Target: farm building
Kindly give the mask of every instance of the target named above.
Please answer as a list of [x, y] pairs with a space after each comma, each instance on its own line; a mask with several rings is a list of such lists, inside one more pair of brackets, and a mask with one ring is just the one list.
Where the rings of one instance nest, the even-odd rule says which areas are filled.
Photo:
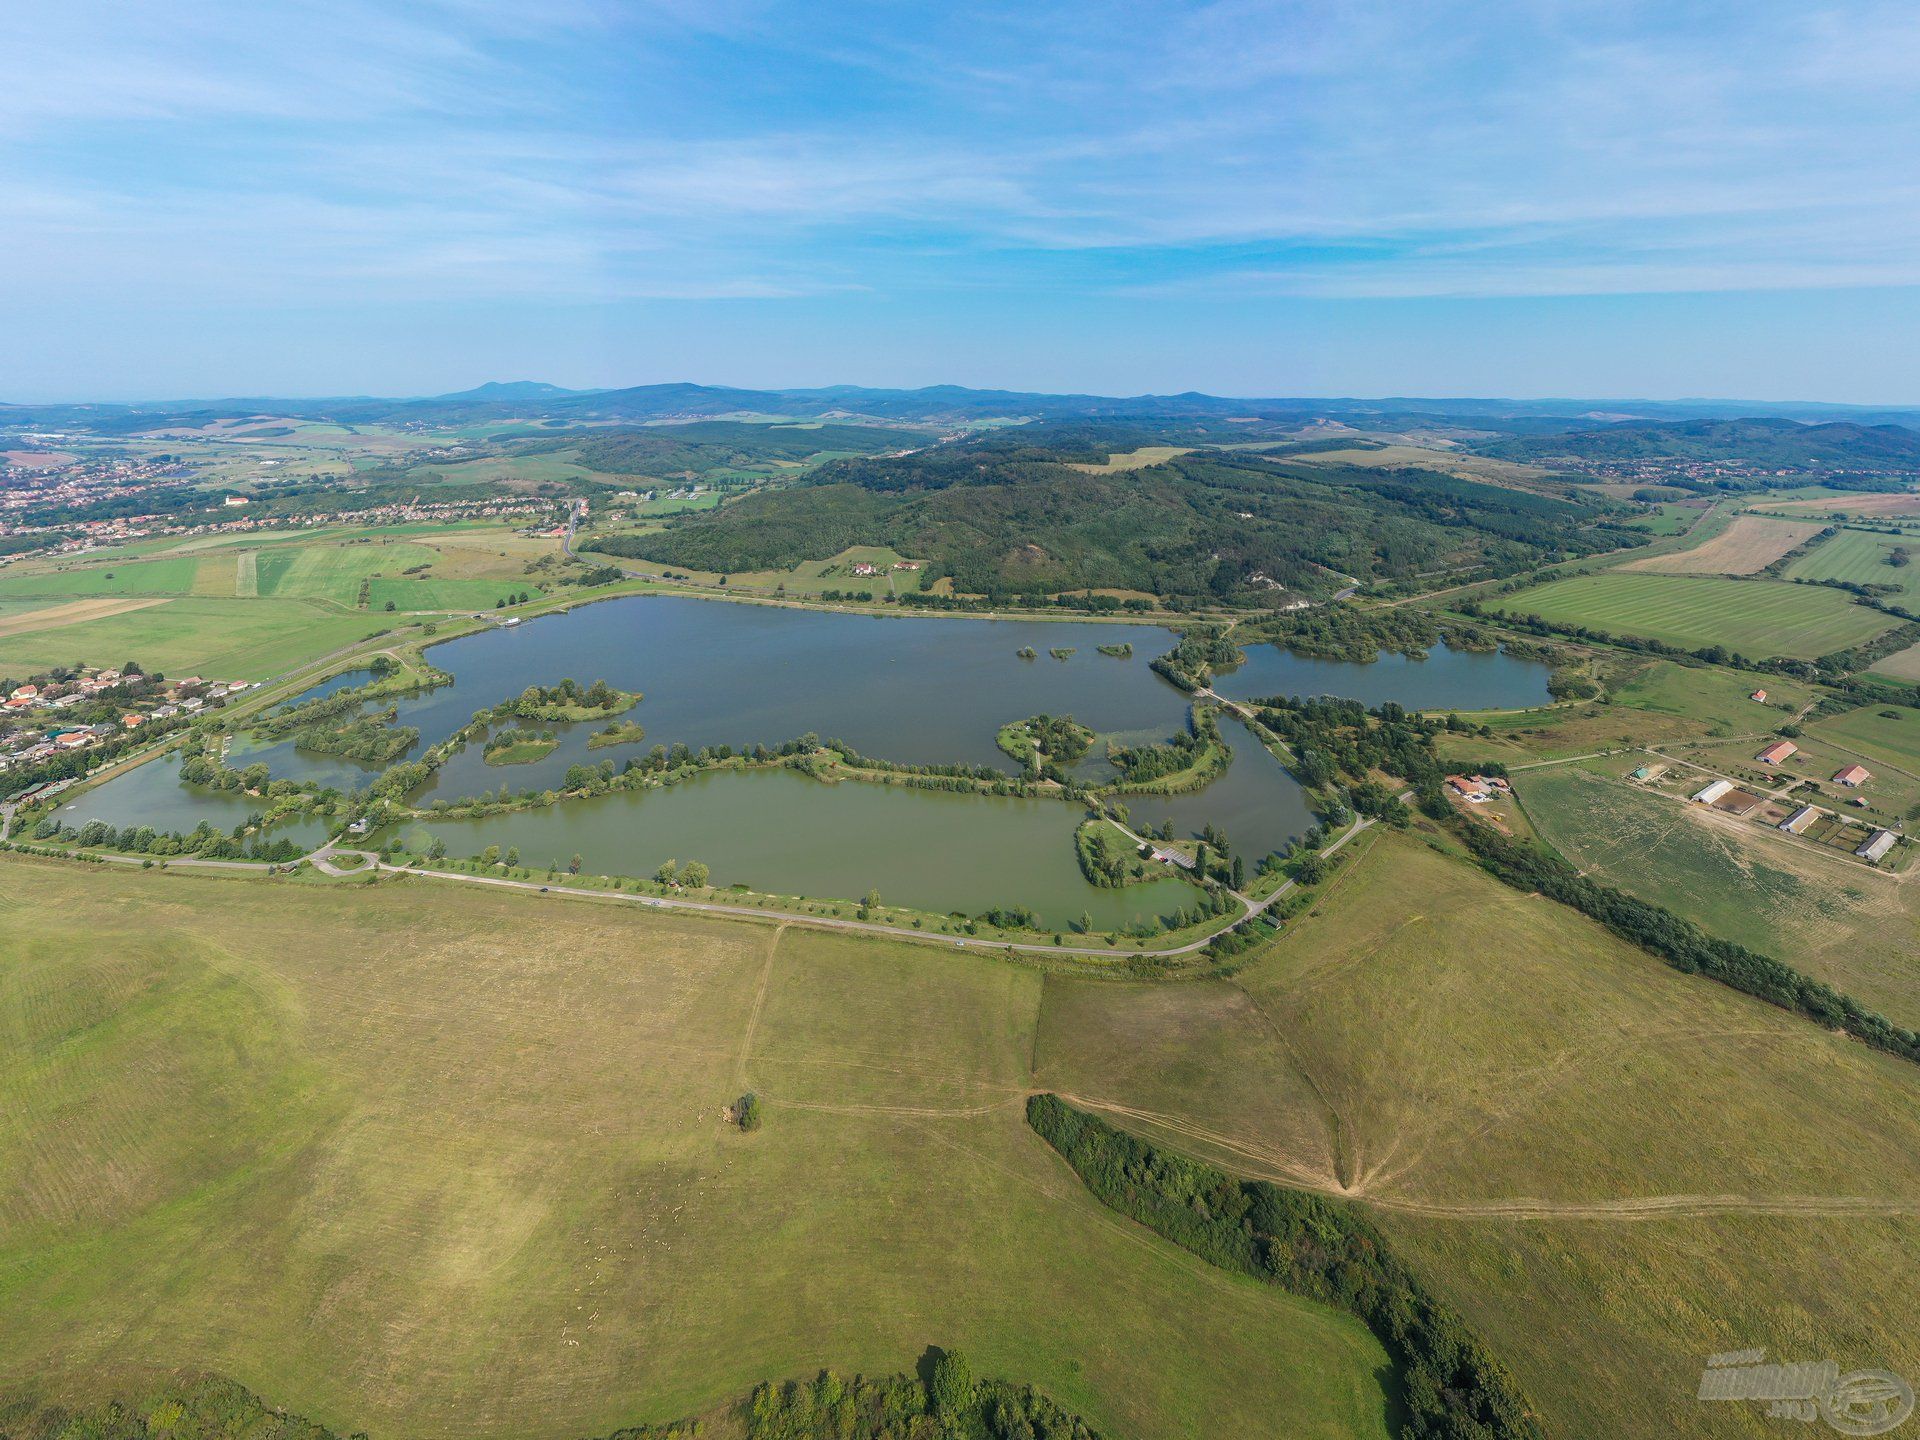
[[1815, 807], [1810, 805], [1802, 805], [1778, 825], [1779, 830], [1792, 834], [1800, 834], [1813, 824], [1821, 812]]
[[1893, 847], [1898, 837], [1893, 831], [1883, 828], [1877, 830], [1855, 850], [1855, 854], [1870, 863], [1878, 863]]
[[1630, 778], [1636, 781], [1645, 781], [1652, 778], [1653, 772], [1650, 766], [1640, 766], [1632, 772]]
[[1696, 803], [1712, 805], [1733, 789], [1733, 782], [1721, 778], [1710, 783], [1690, 797]]
[[1749, 698], [1755, 702], [1766, 703], [1768, 692], [1764, 689], [1757, 689], [1751, 693]]
[[1762, 763], [1776, 765], [1781, 763], [1796, 753], [1799, 748], [1792, 741], [1783, 739], [1770, 744], [1757, 754], [1756, 760]]
[[1833, 783], [1852, 788], [1856, 788], [1867, 781], [1872, 773], [1862, 765], [1854, 763], [1842, 768], [1831, 777]]

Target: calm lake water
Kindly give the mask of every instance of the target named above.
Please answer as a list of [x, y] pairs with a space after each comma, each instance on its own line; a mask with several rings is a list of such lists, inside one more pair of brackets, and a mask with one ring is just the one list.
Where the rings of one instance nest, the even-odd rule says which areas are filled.
[[1216, 677], [1212, 688], [1221, 695], [1240, 700], [1280, 696], [1331, 696], [1359, 700], [1371, 708], [1391, 700], [1413, 709], [1446, 710], [1518, 709], [1548, 704], [1549, 666], [1500, 654], [1459, 651], [1436, 645], [1424, 661], [1387, 653], [1368, 665], [1303, 657], [1270, 645], [1255, 645], [1246, 649], [1247, 661], [1233, 672]]
[[1071, 837], [1082, 811], [1054, 800], [993, 798], [856, 782], [824, 783], [790, 771], [706, 774], [659, 790], [617, 793], [473, 820], [426, 820], [402, 830], [412, 843], [439, 837], [453, 855], [472, 856], [492, 844], [519, 847], [522, 863], [540, 869], [580, 853], [586, 873], [649, 876], [667, 859], [707, 861], [715, 885], [741, 884], [774, 894], [851, 899], [877, 888], [885, 902], [938, 912], [976, 913], [995, 906], [1025, 905], [1054, 925], [1068, 925], [1085, 912], [1103, 929], [1177, 910], [1196, 899], [1193, 887], [1172, 877], [1117, 891], [1090, 886], [1079, 871]]
[[[846, 741], [863, 754], [909, 763], [970, 763], [1012, 768], [993, 740], [999, 725], [1036, 713], [1071, 714], [1107, 738], [1133, 743], [1167, 736], [1183, 728], [1189, 700], [1150, 671], [1148, 661], [1171, 646], [1168, 631], [1147, 625], [846, 615], [674, 597], [625, 597], [442, 643], [430, 655], [455, 683], [399, 702], [399, 723], [420, 728], [422, 749], [531, 684], [600, 679], [646, 696], [625, 718], [646, 727], [642, 744], [587, 750], [593, 726], [553, 726], [559, 747], [533, 765], [489, 767], [476, 744], [449, 759], [419, 800], [556, 787], [569, 764], [642, 754], [654, 744], [776, 744], [809, 731]], [[940, 911], [1024, 903], [1057, 924], [1090, 910], [1101, 924], [1164, 912], [1190, 895], [1180, 880], [1110, 892], [1085, 884], [1069, 838], [1079, 813], [1069, 805], [846, 783], [832, 787], [791, 774], [718, 775], [678, 786], [433, 827], [455, 855], [516, 844], [530, 866], [580, 853], [593, 873], [649, 874], [665, 858], [706, 860], [719, 884], [739, 882], [781, 893], [853, 898], [876, 886], [887, 901]], [[1505, 657], [1438, 650], [1424, 663], [1388, 656], [1373, 666], [1311, 661], [1262, 645], [1215, 687], [1230, 697], [1328, 693], [1418, 707], [1505, 708], [1546, 702], [1546, 666]], [[1228, 773], [1200, 792], [1162, 799], [1128, 799], [1134, 822], [1194, 834], [1211, 821], [1251, 863], [1303, 832], [1312, 821], [1297, 785], [1238, 722], [1223, 716], [1222, 731], [1236, 753]], [[149, 764], [99, 789], [82, 804], [105, 820], [187, 830], [203, 816], [230, 827], [253, 807], [243, 798], [181, 786], [175, 767]], [[274, 774], [356, 788], [377, 772], [354, 762], [236, 738], [228, 758], [237, 765], [264, 759]], [[1131, 657], [1102, 656], [1096, 647], [1131, 643]], [[335, 692], [348, 682], [337, 677], [300, 698]]]
[[[180, 779], [177, 762], [161, 760], [139, 766], [60, 807], [56, 813], [61, 823], [79, 827], [96, 818], [118, 828], [149, 825], [160, 831], [190, 832], [204, 819], [228, 832], [265, 808], [263, 800], [189, 784]], [[297, 817], [273, 829], [270, 839], [289, 838], [310, 849], [327, 839], [326, 823], [316, 818]]]

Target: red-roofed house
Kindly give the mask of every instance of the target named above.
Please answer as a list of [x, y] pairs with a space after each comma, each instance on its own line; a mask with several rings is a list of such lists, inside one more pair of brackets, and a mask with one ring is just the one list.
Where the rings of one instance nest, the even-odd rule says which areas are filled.
[[1844, 767], [1832, 776], [1832, 782], [1852, 788], [1857, 788], [1870, 778], [1870, 771], [1857, 762]]
[[1798, 748], [1792, 741], [1783, 739], [1766, 746], [1756, 757], [1759, 762], [1767, 764], [1779, 764], [1796, 753]]

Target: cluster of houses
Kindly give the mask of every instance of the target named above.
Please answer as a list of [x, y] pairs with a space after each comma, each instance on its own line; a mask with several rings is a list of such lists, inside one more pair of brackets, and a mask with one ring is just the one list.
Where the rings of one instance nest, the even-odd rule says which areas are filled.
[[[40, 550], [0, 557], [0, 566], [28, 556], [84, 554], [136, 539], [158, 535], [183, 537], [342, 525], [367, 526], [545, 515], [551, 509], [552, 501], [503, 499], [486, 501], [404, 502], [362, 509], [293, 516], [253, 516], [191, 524], [179, 524], [177, 517], [157, 514], [62, 522], [58, 525], [8, 525], [0, 514], [0, 535], [58, 533], [67, 537]], [[245, 497], [228, 496], [222, 506], [245, 509]]]
[[850, 568], [850, 574], [859, 577], [874, 577], [892, 571], [917, 571], [922, 568], [922, 562], [909, 560], [898, 560], [887, 566], [882, 566], [867, 562], [856, 562]]
[[42, 723], [42, 715], [50, 718], [119, 689], [143, 686], [146, 677], [113, 669], [90, 670], [65, 681], [29, 682], [13, 687], [0, 704], [0, 714], [14, 726], [0, 736], [0, 771], [34, 763], [53, 755], [89, 747], [152, 722], [163, 722], [188, 715], [252, 687], [247, 681], [211, 682], [195, 676], [149, 687], [130, 701], [118, 717], [85, 724]]
[[1510, 782], [1502, 777], [1481, 775], [1465, 776], [1456, 774], [1447, 776], [1444, 783], [1458, 798], [1469, 803], [1479, 804], [1512, 794]]

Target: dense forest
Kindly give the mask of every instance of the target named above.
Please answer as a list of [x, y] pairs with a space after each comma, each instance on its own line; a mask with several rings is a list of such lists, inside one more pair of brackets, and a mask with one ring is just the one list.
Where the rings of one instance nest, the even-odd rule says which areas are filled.
[[841, 452], [863, 455], [907, 449], [929, 443], [928, 432], [848, 424], [774, 425], [727, 421], [710, 421], [676, 425], [584, 431], [505, 443], [509, 455], [532, 455], [571, 451], [581, 466], [602, 474], [666, 478], [697, 477], [716, 470], [771, 461], [805, 461], [817, 455]]
[[1240, 603], [1278, 602], [1285, 594], [1327, 595], [1355, 581], [1413, 581], [1436, 573], [1505, 573], [1547, 561], [1643, 542], [1645, 537], [1614, 528], [1606, 505], [1490, 486], [1428, 471], [1288, 464], [1244, 455], [1199, 452], [1139, 470], [1092, 474], [1073, 465], [1105, 447], [1065, 434], [1058, 448], [1016, 435], [926, 449], [902, 456], [840, 460], [821, 466], [806, 482], [753, 495], [723, 509], [681, 516], [659, 534], [594, 539], [587, 548], [700, 570], [730, 572], [786, 568], [861, 544], [885, 545], [929, 562], [929, 581], [947, 576], [959, 592], [998, 596], [1102, 587]]

